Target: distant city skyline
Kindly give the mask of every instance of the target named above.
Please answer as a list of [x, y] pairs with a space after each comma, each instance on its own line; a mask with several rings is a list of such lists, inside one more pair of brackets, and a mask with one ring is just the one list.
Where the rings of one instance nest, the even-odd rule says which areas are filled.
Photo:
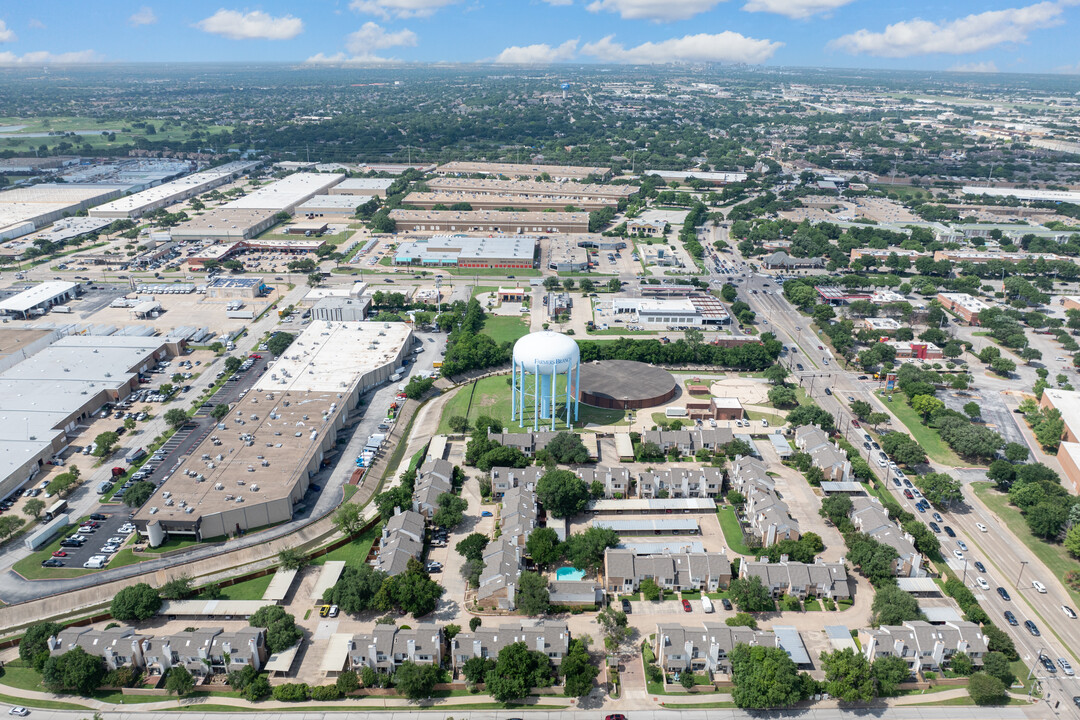
[[987, 72], [1080, 73], [1080, 52], [1071, 41], [1072, 24], [1080, 20], [1080, 0], [1010, 0], [886, 3], [869, 0], [443, 0], [329, 0], [305, 3], [271, 0], [254, 5], [221, 5], [221, 0], [172, 3], [108, 0], [99, 4], [63, 5], [18, 3], [0, 9], [0, 67], [103, 62], [283, 62], [312, 65], [391, 65], [397, 62], [431, 62], [524, 64], [717, 62], [773, 65]]

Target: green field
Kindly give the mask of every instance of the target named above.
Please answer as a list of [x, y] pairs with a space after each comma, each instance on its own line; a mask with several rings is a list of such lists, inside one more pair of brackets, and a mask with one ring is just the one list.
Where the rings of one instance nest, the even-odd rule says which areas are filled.
[[[472, 423], [479, 415], [486, 415], [500, 420], [509, 432], [524, 432], [515, 420], [511, 425], [510, 384], [510, 374], [481, 378], [475, 384], [475, 391], [470, 384], [463, 386], [445, 405], [438, 429], [439, 433], [451, 433], [448, 423], [450, 417], [464, 416]], [[608, 425], [625, 423], [623, 410], [607, 410], [583, 405], [579, 407], [578, 420], [574, 426], [580, 428], [591, 424]], [[565, 419], [565, 380], [556, 384], [556, 413]], [[531, 425], [533, 411], [531, 407], [526, 407], [526, 424]], [[557, 427], [565, 427], [565, 423], [557, 423]], [[470, 394], [472, 399], [471, 409], [469, 408]]]
[[753, 550], [745, 544], [740, 526], [734, 510], [731, 506], [723, 506], [718, 511], [718, 518], [727, 544], [733, 553], [741, 555], [754, 555]]
[[529, 325], [519, 317], [505, 316], [489, 316], [485, 319], [482, 334], [487, 335], [500, 344], [507, 342], [512, 343], [529, 333]]
[[[20, 118], [10, 117], [0, 118], [0, 126], [25, 125], [13, 136], [0, 138], [0, 149], [21, 150], [33, 150], [43, 144], [53, 147], [64, 141], [78, 147], [88, 144], [95, 148], [113, 148], [131, 144], [138, 138], [146, 138], [150, 143], [183, 142], [190, 140], [192, 130], [198, 129], [206, 133], [215, 134], [232, 129], [232, 127], [215, 125], [202, 128], [183, 129], [174, 126], [164, 130], [160, 129], [161, 123], [156, 121], [151, 122], [159, 131], [153, 135], [146, 135], [144, 128], [132, 128], [126, 121], [70, 116], [54, 116], [50, 117]], [[95, 134], [70, 137], [58, 135], [43, 137], [19, 137], [18, 134], [29, 134], [45, 132], [72, 132], [90, 131]], [[111, 142], [100, 132], [115, 131], [116, 140]], [[127, 126], [131, 132], [120, 132]]]
[[273, 578], [274, 573], [270, 573], [260, 577], [250, 579], [230, 586], [220, 588], [220, 593], [221, 599], [234, 600], [261, 600]]
[[381, 532], [377, 526], [353, 539], [350, 543], [335, 549], [323, 556], [314, 560], [315, 564], [322, 564], [327, 561], [344, 561], [350, 565], [357, 566], [364, 563], [374, 542]]
[[1031, 534], [1019, 509], [1009, 503], [1007, 495], [999, 492], [988, 482], [973, 482], [970, 486], [978, 497], [993, 511], [1046, 566], [1064, 586], [1075, 604], [1080, 604], [1080, 594], [1070, 589], [1063, 581], [1065, 573], [1072, 570], [1080, 570], [1080, 563], [1071, 558], [1063, 546], [1044, 541]]
[[966, 463], [945, 443], [935, 429], [922, 424], [920, 415], [913, 410], [907, 403], [904, 394], [898, 391], [893, 391], [893, 402], [888, 402], [886, 398], [881, 398], [884, 404], [906, 427], [911, 435], [922, 447], [931, 459], [942, 464], [953, 466], [965, 466], [973, 463]]

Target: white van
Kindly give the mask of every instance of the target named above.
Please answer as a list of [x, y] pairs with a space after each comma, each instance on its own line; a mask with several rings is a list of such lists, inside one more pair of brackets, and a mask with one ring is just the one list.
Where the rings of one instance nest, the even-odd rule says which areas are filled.
[[701, 600], [701, 604], [703, 609], [705, 613], [710, 613], [714, 612], [714, 607], [711, 599], [704, 595], [702, 595]]
[[1036, 591], [1042, 594], [1047, 594], [1047, 588], [1040, 582], [1036, 580], [1032, 580], [1032, 585]]
[[100, 555], [96, 555], [91, 557], [88, 561], [84, 562], [83, 567], [87, 569], [100, 569], [104, 567], [107, 560], [106, 556]]

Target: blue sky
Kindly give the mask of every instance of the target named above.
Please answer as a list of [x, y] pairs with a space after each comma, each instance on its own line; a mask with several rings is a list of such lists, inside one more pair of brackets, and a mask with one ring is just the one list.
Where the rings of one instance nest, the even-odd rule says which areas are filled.
[[1076, 24], [1080, 21], [1080, 0], [935, 0], [509, 0], [275, 0], [249, 5], [222, 4], [222, 0], [47, 2], [0, 3], [0, 65], [93, 62], [273, 61], [363, 65], [394, 62], [615, 63], [661, 63], [679, 61], [749, 62], [753, 64], [1022, 72], [1080, 72], [1080, 49], [1074, 41]]

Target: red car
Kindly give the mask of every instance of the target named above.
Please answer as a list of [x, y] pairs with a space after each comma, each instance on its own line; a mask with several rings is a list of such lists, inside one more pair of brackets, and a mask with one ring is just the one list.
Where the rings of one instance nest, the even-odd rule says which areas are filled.
[[81, 527], [85, 527], [96, 528], [100, 527], [99, 523], [94, 521], [86, 521], [81, 524]]
[[606, 716], [604, 720], [626, 720], [626, 716], [622, 714], [612, 714]]
[[904, 496], [909, 499], [914, 499], [913, 492], [909, 489], [905, 489], [903, 492]]
[[251, 359], [259, 360], [263, 358], [264, 357], [258, 354], [252, 354], [248, 356]]
[[67, 557], [68, 553], [64, 551], [60, 550], [52, 552], [52, 557], [56, 557], [59, 558], [63, 557]]
[[682, 599], [682, 603], [684, 611], [687, 612], [692, 612], [692, 608], [690, 602], [686, 599]]
[[851, 425], [854, 427], [859, 428], [860, 426], [859, 422], [857, 420], [853, 419], [851, 421]]

